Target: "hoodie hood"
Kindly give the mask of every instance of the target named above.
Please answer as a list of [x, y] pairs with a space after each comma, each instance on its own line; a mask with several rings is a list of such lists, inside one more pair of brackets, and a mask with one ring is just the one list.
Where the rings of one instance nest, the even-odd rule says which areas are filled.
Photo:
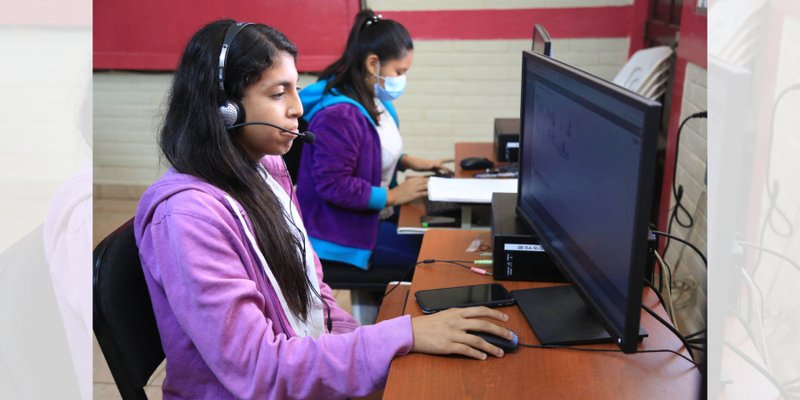
[[[306, 111], [303, 117], [306, 121], [310, 121], [316, 113], [329, 106], [342, 103], [347, 103], [356, 106], [362, 115], [364, 115], [375, 127], [376, 123], [372, 118], [364, 107], [360, 103], [349, 97], [344, 95], [338, 90], [334, 88], [327, 92], [324, 91], [328, 83], [327, 79], [322, 79], [300, 91], [300, 97], [303, 107]], [[389, 101], [385, 101], [381, 100], [382, 103], [399, 127], [399, 121], [393, 104]]]
[[[224, 205], [233, 215], [234, 211], [225, 198], [226, 193], [215, 186], [197, 177], [178, 172], [171, 167], [162, 177], [147, 189], [140, 199], [134, 222], [134, 229], [137, 240], [143, 236], [145, 228], [151, 223], [154, 214], [159, 205], [180, 192], [194, 190], [200, 191], [210, 195]], [[287, 185], [288, 175], [280, 156], [265, 156], [260, 163], [265, 167], [269, 174], [273, 176], [285, 190], [289, 189]], [[241, 211], [242, 206], [238, 205]]]

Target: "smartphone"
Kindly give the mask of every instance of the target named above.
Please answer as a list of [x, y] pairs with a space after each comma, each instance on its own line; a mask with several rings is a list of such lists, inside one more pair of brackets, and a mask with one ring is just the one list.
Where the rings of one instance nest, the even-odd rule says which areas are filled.
[[428, 314], [433, 313], [454, 307], [460, 307], [481, 306], [496, 307], [512, 305], [516, 302], [513, 297], [501, 284], [495, 283], [490, 284], [485, 284], [426, 290], [417, 291], [415, 294], [415, 299], [424, 313]]

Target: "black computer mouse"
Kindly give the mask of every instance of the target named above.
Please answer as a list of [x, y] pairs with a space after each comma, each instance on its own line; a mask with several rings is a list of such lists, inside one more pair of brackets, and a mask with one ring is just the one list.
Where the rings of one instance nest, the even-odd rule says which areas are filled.
[[512, 352], [517, 348], [519, 343], [518, 336], [514, 333], [512, 340], [505, 339], [501, 337], [486, 333], [473, 331], [468, 330], [466, 333], [474, 335], [480, 337], [489, 343], [498, 347], [502, 349], [506, 353]]
[[494, 168], [494, 163], [490, 160], [486, 158], [473, 157], [469, 157], [461, 160], [459, 165], [465, 170], [478, 170], [490, 168]]

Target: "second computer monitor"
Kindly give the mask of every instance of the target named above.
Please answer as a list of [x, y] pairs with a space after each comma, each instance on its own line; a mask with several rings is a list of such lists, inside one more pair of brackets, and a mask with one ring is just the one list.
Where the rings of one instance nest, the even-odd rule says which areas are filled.
[[568, 65], [538, 54], [525, 52], [523, 58], [521, 145], [518, 215], [540, 238], [546, 250], [589, 308], [625, 352], [634, 352], [640, 336], [639, 327], [643, 282], [648, 250], [648, 225], [653, 187], [660, 104]]
[[540, 24], [535, 24], [532, 35], [532, 51], [536, 53], [544, 55], [548, 57], [552, 57], [552, 45], [550, 36], [546, 29]]

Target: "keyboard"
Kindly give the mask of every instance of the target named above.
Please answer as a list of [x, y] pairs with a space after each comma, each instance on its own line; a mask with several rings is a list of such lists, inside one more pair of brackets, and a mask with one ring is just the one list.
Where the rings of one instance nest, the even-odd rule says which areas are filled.
[[452, 202], [432, 201], [425, 197], [424, 204], [425, 202], [426, 215], [439, 216], [460, 216], [461, 208], [461, 204]]

